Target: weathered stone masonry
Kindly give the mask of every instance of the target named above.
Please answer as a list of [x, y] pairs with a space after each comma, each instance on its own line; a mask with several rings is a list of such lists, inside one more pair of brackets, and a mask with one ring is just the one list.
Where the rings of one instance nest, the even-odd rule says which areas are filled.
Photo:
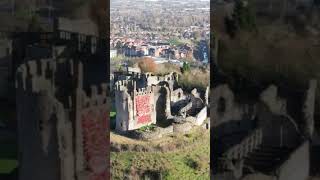
[[31, 179], [36, 180], [96, 180], [109, 179], [108, 154], [108, 139], [107, 134], [109, 126], [108, 121], [108, 108], [107, 85], [103, 84], [99, 87], [92, 86], [90, 94], [84, 91], [82, 85], [82, 66], [80, 62], [76, 63], [71, 60], [42, 59], [27, 62], [19, 67], [17, 71], [16, 84], [18, 117], [19, 143], [19, 161], [20, 165], [19, 180], [27, 180]]
[[123, 131], [134, 130], [146, 125], [155, 124], [167, 124], [171, 121], [179, 121], [180, 123], [188, 121], [195, 125], [201, 125], [207, 118], [207, 106], [209, 89], [208, 87], [203, 95], [195, 89], [189, 94], [185, 92], [177, 86], [178, 75], [174, 73], [171, 73], [164, 76], [156, 76], [150, 73], [134, 73], [126, 72], [123, 74], [119, 73], [114, 77], [115, 81], [114, 85], [115, 101], [115, 105], [117, 113], [116, 120], [116, 129], [119, 131]]
[[[123, 80], [116, 83], [116, 93], [115, 91], [117, 115], [116, 128], [120, 130], [129, 130], [136, 129], [143, 126], [156, 123], [156, 118], [155, 113], [156, 109], [154, 98], [154, 92], [152, 86], [145, 89], [137, 89], [136, 91], [136, 86], [134, 81], [127, 80]], [[131, 88], [132, 91], [127, 91]]]
[[[317, 85], [316, 80], [310, 80], [308, 84], [300, 89], [295, 89], [270, 85], [258, 92], [257, 96], [248, 96], [249, 98], [239, 100], [239, 91], [232, 91], [228, 84], [222, 84], [217, 86], [212, 90], [211, 97], [211, 113], [213, 118], [212, 129], [214, 133], [212, 142], [215, 147], [213, 155], [213, 163], [212, 170], [214, 178], [225, 179], [241, 179], [258, 174], [263, 174], [270, 179], [278, 179], [282, 180], [293, 179], [307, 179], [310, 171], [310, 149], [313, 142], [309, 140], [314, 137], [314, 117], [315, 96]], [[244, 96], [251, 92], [246, 92]]]

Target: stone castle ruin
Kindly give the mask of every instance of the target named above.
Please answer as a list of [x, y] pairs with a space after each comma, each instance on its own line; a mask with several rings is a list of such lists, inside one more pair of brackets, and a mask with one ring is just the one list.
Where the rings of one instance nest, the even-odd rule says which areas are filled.
[[298, 180], [307, 179], [310, 174], [312, 156], [313, 141], [315, 136], [314, 129], [314, 117], [315, 95], [317, 84], [316, 80], [311, 80], [305, 87], [298, 89], [289, 88], [280, 86], [270, 85], [263, 88], [254, 88], [256, 92], [251, 92], [248, 88], [243, 92], [232, 90], [230, 86], [226, 83], [218, 85], [212, 89], [210, 114], [212, 115], [212, 125], [211, 123], [213, 149], [212, 158], [212, 172], [214, 177], [218, 179], [242, 179], [250, 176], [259, 180], [258, 174], [265, 176], [268, 179], [293, 180]]
[[154, 124], [164, 127], [170, 126], [173, 122], [178, 123], [188, 122], [194, 125], [202, 125], [207, 118], [208, 96], [209, 88], [207, 88], [206, 92], [200, 93], [195, 89], [190, 93], [185, 92], [177, 85], [178, 77], [177, 73], [172, 73], [162, 76], [157, 76], [150, 73], [141, 73], [126, 71], [128, 72], [117, 73], [113, 76], [115, 100], [115, 107], [117, 112], [116, 121], [116, 130], [123, 132], [134, 130], [147, 125]]
[[106, 59], [106, 49], [105, 40], [101, 39], [97, 33], [95, 24], [87, 20], [74, 20], [58, 17], [54, 19], [49, 29], [44, 32], [19, 32], [11, 33], [12, 43], [12, 56], [10, 62], [13, 70], [9, 74], [14, 74], [15, 80], [16, 97], [18, 134], [18, 142], [19, 180], [101, 180], [109, 179], [109, 133], [109, 106], [108, 93], [109, 89], [107, 76], [109, 68]]
[[30, 61], [20, 65], [17, 71], [16, 81], [19, 143], [19, 175], [21, 180], [25, 179], [42, 180], [89, 180], [108, 179], [109, 175], [108, 148], [109, 147], [106, 135], [108, 131], [108, 111], [107, 84], [103, 84], [99, 87], [93, 85], [90, 92], [84, 91], [83, 84], [83, 67], [82, 63], [67, 59], [41, 59]]

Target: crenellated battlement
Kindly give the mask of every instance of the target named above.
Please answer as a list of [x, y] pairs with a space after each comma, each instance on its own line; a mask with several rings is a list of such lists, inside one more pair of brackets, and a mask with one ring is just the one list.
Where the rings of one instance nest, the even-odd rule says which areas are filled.
[[119, 81], [115, 82], [115, 90], [118, 91], [126, 91], [135, 89], [136, 85], [136, 82], [133, 80], [117, 80]]
[[53, 85], [54, 79], [54, 75], [56, 68], [56, 63], [50, 59], [40, 59], [42, 60], [38, 60], [28, 61], [27, 63], [20, 65], [20, 66], [17, 71], [16, 78], [16, 88], [21, 88], [25, 91], [37, 92], [43, 90], [48, 90], [53, 88], [55, 86]]
[[[45, 90], [52, 90], [53, 92], [55, 85], [55, 78], [57, 70], [58, 65], [61, 63], [66, 63], [64, 62], [57, 62], [56, 60], [52, 59], [41, 59], [37, 60], [32, 60], [20, 65], [17, 70], [16, 77], [16, 83], [15, 85], [17, 89], [21, 89], [24, 91], [37, 92]], [[69, 72], [72, 76], [73, 74], [73, 69], [74, 69], [72, 60], [66, 62], [69, 70], [66, 72]]]
[[95, 86], [91, 86], [90, 94], [85, 94], [87, 93], [83, 92], [83, 99], [82, 108], [88, 108], [94, 106], [108, 105], [106, 104], [108, 103], [107, 101], [108, 89], [107, 84], [104, 83], [99, 86], [100, 87]]
[[134, 96], [137, 96], [149, 94], [153, 93], [153, 87], [151, 86], [146, 87], [148, 88], [140, 88], [134, 91]]
[[132, 77], [136, 79], [140, 79], [142, 77], [142, 73], [138, 72], [128, 72]]

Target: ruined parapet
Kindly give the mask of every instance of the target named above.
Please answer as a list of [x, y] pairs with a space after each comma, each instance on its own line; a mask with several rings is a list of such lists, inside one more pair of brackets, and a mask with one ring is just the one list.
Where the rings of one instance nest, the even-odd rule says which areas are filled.
[[303, 105], [303, 109], [302, 109], [305, 126], [304, 131], [306, 136], [310, 138], [314, 137], [313, 136], [314, 130], [314, 120], [315, 102], [316, 97], [317, 81], [315, 80], [310, 80], [309, 82], [309, 86], [306, 92], [305, 96], [305, 100]]
[[267, 105], [271, 112], [277, 115], [283, 115], [287, 114], [287, 104], [286, 100], [279, 97], [278, 94], [278, 89], [276, 86], [272, 85], [270, 86], [260, 94], [260, 100]]
[[195, 124], [199, 126], [202, 125], [207, 118], [207, 108], [206, 106], [200, 110], [201, 111], [197, 113], [195, 117], [196, 119], [196, 120]]
[[210, 98], [209, 94], [210, 96], [210, 90], [209, 86], [207, 86], [204, 96], [206, 106], [210, 107], [209, 98]]
[[140, 79], [142, 77], [142, 73], [140, 72], [132, 72], [130, 73], [133, 79]]
[[234, 93], [232, 91], [227, 84], [223, 84], [223, 85], [218, 86], [213, 89], [211, 94], [211, 98], [210, 115], [211, 113], [213, 123], [210, 125], [215, 126], [217, 126], [222, 123], [227, 122], [231, 120], [241, 120], [243, 116], [244, 113], [239, 106], [235, 101]]
[[106, 180], [109, 176], [108, 157], [108, 150], [109, 146], [105, 135], [109, 128], [109, 106], [110, 102], [107, 96], [108, 90], [107, 84], [101, 84], [101, 87], [91, 86], [90, 94], [87, 94], [83, 91], [78, 91], [79, 94], [76, 96], [81, 96], [81, 101], [78, 102], [76, 113], [76, 175], [78, 179], [90, 179], [98, 176]]
[[113, 92], [114, 89], [113, 88], [115, 84], [115, 79], [114, 74], [110, 74], [110, 80], [109, 87], [111, 92]]
[[116, 129], [120, 131], [124, 131], [137, 129], [143, 126], [156, 123], [156, 108], [154, 95], [154, 91], [153, 87], [149, 86], [146, 88], [139, 88], [130, 93], [126, 89], [126, 88], [122, 86], [123, 82], [119, 82], [118, 89], [115, 93], [116, 97], [116, 107], [117, 111], [116, 124]]
[[[105, 84], [98, 88], [92, 87], [90, 95], [87, 95], [82, 88], [83, 81], [82, 64], [78, 63], [78, 70], [75, 69], [76, 66], [72, 60], [60, 61], [53, 59], [42, 59], [44, 60], [30, 61], [21, 65], [18, 69], [16, 76], [17, 106], [19, 141], [19, 156], [20, 170], [19, 175], [21, 180], [41, 180], [45, 179], [52, 180], [62, 180], [66, 179], [70, 180], [81, 179], [87, 180], [93, 176], [98, 175], [105, 179], [109, 176], [107, 169], [107, 141], [105, 136], [108, 126], [108, 112], [107, 85]], [[99, 146], [91, 146], [95, 139], [99, 139]], [[95, 147], [94, 153], [90, 147]], [[70, 87], [64, 87], [64, 85], [70, 85]], [[95, 161], [101, 158], [103, 161]], [[91, 171], [84, 171], [88, 168]]]
[[[193, 127], [194, 124], [191, 122], [187, 120], [186, 122], [179, 123], [175, 123], [171, 126], [173, 126], [173, 132], [178, 134], [182, 133], [186, 133], [190, 132], [190, 131]], [[193, 119], [193, 117], [191, 117], [192, 119]], [[192, 121], [194, 120], [192, 120], [190, 120]]]
[[130, 113], [129, 108], [130, 106], [130, 110], [133, 107], [132, 100], [131, 92], [129, 92], [128, 87], [128, 83], [134, 83], [133, 81], [123, 80], [118, 80], [115, 84], [115, 104], [117, 112], [116, 121], [116, 129], [122, 131], [128, 129], [128, 125], [129, 119], [132, 119], [133, 117], [132, 113]]
[[129, 122], [133, 120], [133, 101], [131, 95], [126, 91], [116, 91], [115, 94], [115, 104], [117, 112], [116, 121], [116, 129], [120, 131], [125, 131], [129, 129]]
[[170, 73], [164, 76], [164, 81], [166, 81], [169, 85], [170, 90], [173, 91], [175, 84], [178, 80], [178, 76], [177, 73], [173, 72]]
[[107, 98], [108, 89], [107, 84], [101, 84], [101, 86], [99, 87], [95, 86], [91, 86], [90, 94], [86, 94], [86, 93], [83, 94], [82, 109], [95, 107], [96, 106], [107, 106]]
[[186, 96], [181, 88], [178, 88], [171, 92], [171, 101], [173, 104], [179, 101], [187, 99], [186, 98]]
[[138, 67], [127, 67], [126, 69], [128, 74], [130, 74], [141, 73], [141, 69]]
[[74, 158], [72, 152], [72, 127], [69, 118], [69, 110], [65, 108], [63, 104], [56, 99], [55, 94], [55, 83], [56, 62], [52, 59], [43, 59], [36, 61], [30, 61], [20, 66], [16, 74], [17, 110], [19, 138], [19, 156], [20, 170], [19, 175], [21, 180], [27, 179], [42, 180], [42, 179], [55, 180], [64, 178], [73, 180], [73, 164]]
[[133, 92], [135, 92], [136, 86], [136, 82], [132, 80], [118, 80], [115, 84], [115, 104], [117, 112], [116, 121], [116, 129], [120, 131], [125, 131], [129, 129], [129, 122], [133, 121]]
[[132, 91], [136, 90], [136, 81], [132, 80], [119, 80], [115, 82], [115, 91], [127, 91], [129, 93], [134, 92]]
[[154, 98], [156, 113], [156, 118], [159, 123], [167, 121], [168, 117], [172, 116], [171, 115], [171, 96], [172, 92], [170, 92], [169, 88], [165, 86], [161, 86], [157, 85], [158, 86], [153, 86], [154, 94]]
[[166, 117], [172, 116], [171, 115], [171, 99], [170, 101], [171, 92], [169, 88], [164, 86], [163, 88], [165, 89], [166, 93], [166, 98], [165, 109]]
[[200, 98], [200, 94], [196, 88], [194, 88], [191, 92], [192, 95], [197, 98]]
[[25, 64], [23, 64], [19, 67], [17, 71], [16, 86], [17, 89], [21, 89], [23, 91], [27, 91], [35, 93], [42, 91], [49, 91], [53, 93], [54, 91], [54, 76], [56, 68], [56, 62], [55, 62], [50, 59], [41, 59], [43, 60], [35, 61], [29, 61]]
[[192, 102], [189, 102], [186, 106], [182, 107], [179, 111], [179, 114], [184, 117], [188, 116], [187, 115], [187, 113], [192, 107]]

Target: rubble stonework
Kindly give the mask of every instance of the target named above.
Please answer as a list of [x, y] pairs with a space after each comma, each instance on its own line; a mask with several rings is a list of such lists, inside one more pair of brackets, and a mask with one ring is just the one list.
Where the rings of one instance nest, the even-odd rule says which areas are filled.
[[[270, 85], [260, 91], [254, 96], [247, 96], [251, 93], [246, 89], [244, 93], [236, 91], [232, 91], [228, 84], [217, 85], [212, 91], [210, 113], [213, 117], [212, 129], [215, 133], [215, 137], [212, 141], [214, 147], [217, 147], [214, 152], [214, 161], [213, 173], [214, 177], [219, 177], [228, 171], [232, 173], [232, 179], [242, 179], [248, 176], [256, 174], [261, 174], [265, 175], [271, 179], [279, 179], [283, 180], [292, 179], [304, 179], [309, 176], [310, 146], [314, 125], [313, 119], [317, 84], [316, 80], [310, 80], [307, 87], [302, 87], [299, 89], [294, 89], [283, 86]], [[291, 169], [300, 169], [293, 173]], [[247, 97], [241, 99], [239, 96]], [[300, 167], [299, 164], [306, 165]]]
[[[118, 81], [116, 84], [116, 90], [115, 94], [116, 99], [117, 119], [116, 128], [119, 130], [131, 130], [139, 128], [143, 126], [153, 124], [156, 122], [154, 96], [154, 90], [150, 87], [143, 89], [133, 89], [129, 93], [126, 85], [127, 85], [128, 81]], [[135, 83], [132, 80], [131, 83]]]
[[[117, 113], [116, 120], [116, 130], [124, 132], [125, 131], [138, 129], [143, 126], [162, 123], [167, 121], [170, 119], [179, 119], [179, 116], [183, 117], [185, 122], [187, 117], [191, 117], [193, 125], [202, 125], [207, 118], [207, 107], [206, 100], [201, 99], [201, 93], [195, 89], [189, 94], [185, 92], [177, 86], [178, 76], [176, 73], [172, 73], [162, 76], [157, 76], [150, 73], [135, 73], [125, 72], [125, 74], [118, 74], [113, 78], [117, 80], [114, 82], [115, 100], [115, 105]], [[206, 96], [204, 91], [203, 96], [204, 98]]]
[[[19, 140], [19, 156], [20, 170], [19, 174], [21, 180], [27, 179], [40, 180], [89, 180], [108, 179], [109, 175], [108, 158], [108, 143], [106, 135], [109, 127], [108, 122], [108, 110], [107, 85], [103, 84], [99, 87], [92, 86], [90, 93], [84, 91], [82, 84], [83, 79], [81, 62], [75, 63], [71, 60], [42, 59], [38, 60], [33, 60], [19, 66], [16, 78], [17, 105]], [[61, 71], [62, 68], [67, 71]]]

